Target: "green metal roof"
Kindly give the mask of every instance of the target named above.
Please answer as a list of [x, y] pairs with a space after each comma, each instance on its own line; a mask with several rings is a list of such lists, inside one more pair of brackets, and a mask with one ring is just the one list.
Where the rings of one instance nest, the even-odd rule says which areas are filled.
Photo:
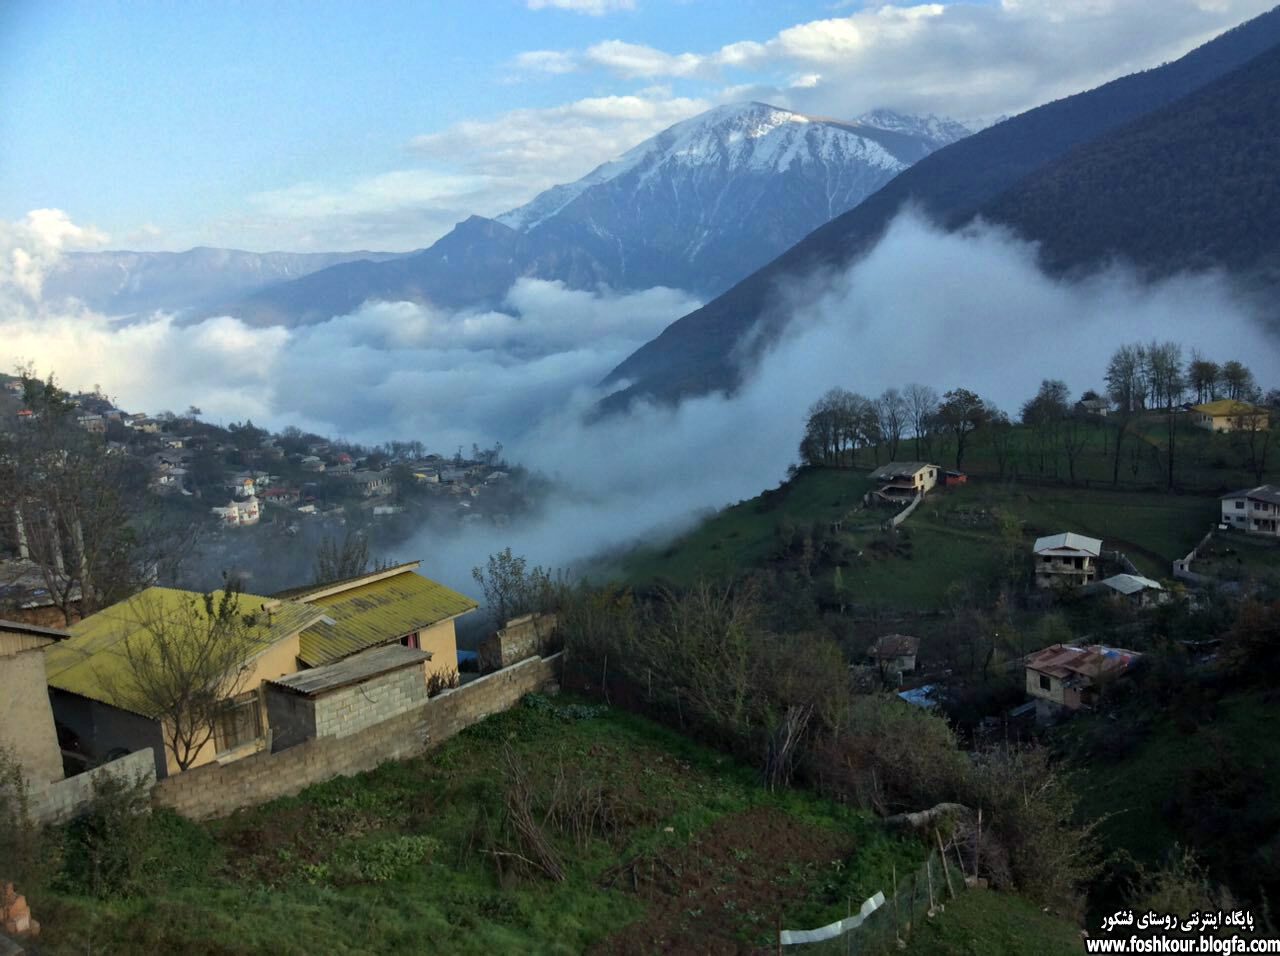
[[[131, 598], [83, 619], [68, 629], [71, 637], [47, 648], [45, 654], [47, 679], [50, 686], [117, 706], [123, 706], [113, 688], [128, 689], [129, 669], [122, 642], [128, 640], [135, 649], [145, 651], [137, 642], [155, 642], [157, 636], [142, 623], [141, 618], [163, 618], [181, 612], [185, 605], [193, 602], [200, 617], [205, 616], [202, 593], [152, 586]], [[238, 612], [252, 619], [245, 659], [250, 660], [281, 640], [301, 631], [324, 614], [321, 608], [250, 594], [240, 594]], [[214, 592], [215, 603], [221, 598], [221, 592]]]
[[311, 589], [319, 595], [310, 598], [304, 594], [296, 598], [322, 610], [327, 619], [309, 627], [301, 635], [300, 660], [308, 666], [318, 666], [336, 661], [365, 649], [380, 645], [475, 609], [478, 602], [413, 572], [414, 562], [397, 573], [373, 572], [368, 583], [353, 585], [336, 593], [324, 593], [331, 585], [321, 585]]

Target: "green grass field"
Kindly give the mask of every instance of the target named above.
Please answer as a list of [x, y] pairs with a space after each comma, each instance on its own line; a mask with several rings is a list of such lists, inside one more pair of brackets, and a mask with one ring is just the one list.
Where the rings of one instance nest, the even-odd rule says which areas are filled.
[[[874, 509], [847, 521], [841, 538], [855, 556], [843, 573], [852, 604], [928, 611], [943, 606], [952, 587], [982, 578], [1000, 562], [997, 516], [1009, 515], [1021, 522], [1026, 547], [1036, 536], [1070, 530], [1104, 539], [1105, 548], [1123, 550], [1146, 575], [1167, 579], [1172, 561], [1186, 554], [1218, 518], [1216, 497], [1076, 487], [1063, 487], [976, 478], [966, 485], [935, 491], [903, 526], [905, 533], [888, 548], [877, 531], [865, 530], [890, 514]], [[864, 471], [808, 468], [781, 489], [728, 508], [669, 545], [635, 550], [623, 563], [623, 578], [636, 585], [664, 579], [682, 586], [698, 579], [731, 577], [767, 565], [775, 548], [779, 526], [809, 527], [817, 521], [825, 525], [846, 515], [870, 486]]]
[[[44, 925], [40, 952], [257, 953], [496, 953], [646, 952], [675, 945], [691, 952], [731, 952], [769, 945], [779, 921], [796, 928], [822, 925], [845, 915], [848, 898], [865, 899], [888, 882], [894, 864], [901, 871], [920, 865], [925, 849], [892, 836], [864, 813], [797, 791], [764, 791], [752, 770], [638, 717], [559, 699], [538, 699], [481, 722], [426, 756], [333, 782], [202, 826], [159, 811], [148, 821], [155, 859], [151, 885], [134, 897], [103, 901], [70, 892], [33, 894], [31, 903]], [[560, 882], [489, 851], [524, 852], [502, 837], [507, 747], [524, 768], [537, 794], [559, 793], [561, 813], [583, 792], [597, 802], [593, 832], [577, 832], [538, 815], [565, 870]]]
[[[623, 560], [621, 571], [627, 581], [641, 585], [663, 579], [683, 586], [702, 578], [718, 578], [736, 575], [746, 568], [759, 566], [766, 560], [776, 540], [776, 528], [783, 523], [800, 526], [836, 521], [857, 505], [872, 485], [862, 471], [830, 469], [809, 470], [779, 489], [722, 510], [691, 531], [663, 547], [640, 547]], [[887, 515], [875, 513], [872, 520], [881, 520]]]
[[973, 889], [947, 902], [943, 913], [934, 919], [925, 920], [905, 951], [922, 956], [1022, 956], [1032, 953], [1042, 956], [1064, 956], [1082, 953], [1084, 949], [1078, 928], [1068, 920], [1042, 911], [1040, 907], [1019, 897], [984, 889]]

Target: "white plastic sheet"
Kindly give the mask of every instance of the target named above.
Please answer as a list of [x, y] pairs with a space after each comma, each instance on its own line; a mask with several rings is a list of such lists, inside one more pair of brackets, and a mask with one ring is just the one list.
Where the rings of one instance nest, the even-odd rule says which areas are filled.
[[789, 945], [820, 942], [834, 938], [859, 927], [871, 913], [884, 904], [885, 900], [883, 892], [878, 892], [862, 904], [857, 914], [820, 928], [811, 930], [781, 930], [780, 935], [780, 945]]

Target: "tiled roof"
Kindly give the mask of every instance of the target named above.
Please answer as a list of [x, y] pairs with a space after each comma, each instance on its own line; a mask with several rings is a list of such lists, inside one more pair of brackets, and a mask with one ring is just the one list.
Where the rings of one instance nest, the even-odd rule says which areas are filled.
[[323, 610], [325, 618], [304, 631], [301, 637], [300, 659], [308, 666], [318, 666], [336, 661], [365, 649], [380, 645], [475, 609], [479, 604], [470, 598], [414, 572], [418, 562], [412, 562], [390, 572], [375, 572], [335, 584], [315, 586], [302, 593], [293, 592], [294, 599]]
[[[189, 605], [203, 618], [203, 596], [197, 592], [152, 586], [129, 599], [82, 619], [68, 629], [71, 636], [45, 650], [48, 685], [116, 706], [126, 706], [118, 699], [117, 690], [128, 694], [130, 675], [123, 642], [128, 640], [135, 652], [145, 653], [148, 645], [154, 645], [158, 637], [142, 622], [153, 620], [176, 620]], [[249, 594], [239, 595], [238, 612], [253, 620], [248, 629], [245, 659], [249, 661], [279, 641], [301, 631], [324, 614], [324, 610], [293, 602]], [[180, 639], [185, 630], [178, 624], [173, 631]], [[221, 599], [221, 592], [214, 592], [214, 603]]]

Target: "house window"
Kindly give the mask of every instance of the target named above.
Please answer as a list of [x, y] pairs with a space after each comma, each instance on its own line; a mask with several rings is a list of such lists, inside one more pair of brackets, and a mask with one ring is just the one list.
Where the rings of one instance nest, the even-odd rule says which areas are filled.
[[415, 631], [406, 636], [401, 639], [401, 645], [409, 648], [420, 649], [419, 632]]
[[251, 691], [223, 702], [222, 710], [217, 719], [215, 727], [215, 746], [218, 753], [229, 751], [259, 739], [262, 735], [262, 723], [257, 691]]
[[1051, 678], [1043, 674], [1039, 676], [1039, 685], [1041, 690], [1050, 691], [1052, 684]]
[[1242, 500], [1236, 500], [1234, 503], [1236, 509], [1244, 509], [1246, 503]]

